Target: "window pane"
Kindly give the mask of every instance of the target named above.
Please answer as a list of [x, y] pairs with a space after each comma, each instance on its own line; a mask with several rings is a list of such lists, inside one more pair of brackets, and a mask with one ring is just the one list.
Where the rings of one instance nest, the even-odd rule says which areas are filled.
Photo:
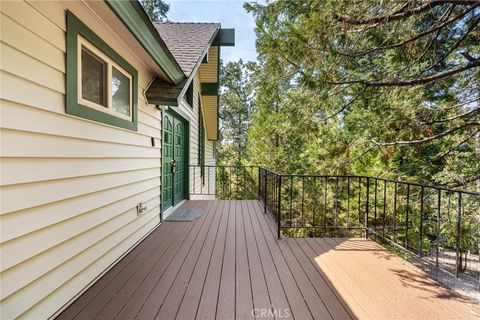
[[104, 90], [105, 86], [105, 74], [106, 66], [105, 62], [101, 60], [94, 55], [90, 52], [83, 48], [82, 49], [82, 98], [100, 105], [106, 106]]
[[122, 73], [116, 69], [117, 68], [112, 67], [112, 109], [115, 111], [125, 115], [130, 116], [130, 79]]

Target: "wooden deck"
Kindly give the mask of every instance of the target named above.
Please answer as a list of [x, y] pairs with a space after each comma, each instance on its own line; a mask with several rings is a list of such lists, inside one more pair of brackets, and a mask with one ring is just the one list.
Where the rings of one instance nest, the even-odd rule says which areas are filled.
[[478, 319], [480, 312], [478, 306], [463, 299], [431, 280], [422, 272], [400, 258], [388, 252], [372, 241], [361, 239], [276, 239], [273, 224], [261, 211], [259, 203], [255, 201], [189, 201], [184, 206], [204, 209], [202, 217], [193, 222], [165, 222], [152, 233], [60, 315], [58, 319], [248, 319], [254, 318], [342, 319]]

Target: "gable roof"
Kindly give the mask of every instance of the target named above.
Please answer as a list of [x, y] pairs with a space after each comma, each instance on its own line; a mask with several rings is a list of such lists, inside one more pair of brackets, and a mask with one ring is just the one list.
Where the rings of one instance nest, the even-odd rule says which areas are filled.
[[155, 24], [155, 27], [161, 37], [187, 77], [189, 77], [197, 64], [207, 51], [209, 46], [213, 41], [220, 27], [220, 23], [188, 23], [167, 22]]

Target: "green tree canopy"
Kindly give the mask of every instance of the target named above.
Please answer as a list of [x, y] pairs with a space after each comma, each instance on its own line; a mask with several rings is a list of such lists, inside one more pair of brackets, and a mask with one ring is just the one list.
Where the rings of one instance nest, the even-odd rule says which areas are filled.
[[240, 165], [248, 162], [247, 147], [248, 140], [247, 135], [254, 109], [254, 84], [251, 75], [255, 67], [255, 63], [249, 62], [245, 63], [241, 59], [237, 62], [229, 62], [225, 65], [221, 62], [220, 71], [220, 81], [221, 85], [220, 92], [220, 142], [218, 149], [219, 162], [223, 164], [233, 164]]
[[249, 135], [251, 161], [271, 166], [278, 170], [294, 172], [350, 173], [367, 174], [475, 188], [480, 178], [480, 34], [480, 1], [449, 1], [343, 0], [331, 1], [309, 0], [299, 1], [281, 0], [264, 4], [248, 3], [244, 7], [256, 18], [257, 49], [259, 53], [259, 67], [255, 74], [257, 111], [254, 115]]
[[153, 22], [159, 22], [166, 21], [167, 19], [167, 14], [170, 8], [169, 4], [161, 0], [141, 0], [140, 2], [152, 21]]

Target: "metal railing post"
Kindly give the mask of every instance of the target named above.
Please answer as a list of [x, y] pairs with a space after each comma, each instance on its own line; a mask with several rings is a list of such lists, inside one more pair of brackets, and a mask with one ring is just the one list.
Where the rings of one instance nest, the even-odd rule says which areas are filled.
[[267, 181], [267, 174], [266, 170], [263, 169], [264, 181], [263, 191], [264, 195], [264, 213], [267, 213], [267, 194], [268, 190]]
[[374, 227], [375, 233], [377, 230], [377, 202], [378, 184], [378, 180], [379, 179], [375, 178], [375, 182], [374, 187], [375, 187], [374, 194]]
[[359, 177], [358, 190], [358, 225], [362, 224], [361, 223], [361, 177]]
[[366, 204], [365, 223], [365, 238], [368, 239], [369, 237], [368, 223], [369, 217], [369, 202], [370, 182], [370, 178], [367, 177], [366, 196]]
[[458, 192], [458, 212], [456, 230], [456, 269], [455, 276], [457, 277], [459, 276], [459, 272], [461, 267], [459, 263], [460, 258], [460, 254], [463, 254], [460, 252], [461, 232], [461, 220], [462, 200], [462, 194]]
[[424, 187], [421, 187], [420, 198], [421, 196], [420, 203], [420, 214], [419, 233], [419, 256], [422, 257], [423, 253], [423, 225], [424, 205]]
[[290, 223], [289, 223], [291, 228], [292, 224], [292, 220], [293, 208], [293, 176], [290, 176], [290, 182], [289, 197], [290, 202], [289, 209]]
[[350, 176], [348, 176], [347, 179], [347, 212], [346, 223], [347, 229], [349, 228], [350, 208]]
[[410, 186], [411, 185], [407, 184], [407, 190], [406, 209], [406, 222], [405, 233], [404, 246], [407, 250], [408, 248], [408, 232], [409, 216], [409, 212], [410, 190]]
[[281, 197], [282, 179], [282, 175], [278, 175], [278, 196], [277, 215], [277, 235], [278, 239], [281, 239]]
[[262, 199], [261, 198], [261, 174], [259, 166], [258, 168], [258, 200]]
[[396, 222], [397, 204], [397, 182], [395, 182], [394, 185], [394, 199], [393, 216], [393, 239], [396, 239]]
[[439, 256], [440, 236], [440, 223], [441, 203], [441, 191], [439, 188], [438, 192], [437, 207], [437, 211], [436, 220], [437, 218], [436, 225], [436, 267], [440, 266], [439, 265]]
[[383, 219], [382, 224], [383, 222], [382, 229], [382, 234], [385, 238], [386, 220], [386, 196], [387, 182], [388, 181], [384, 180], [384, 184], [383, 199]]

